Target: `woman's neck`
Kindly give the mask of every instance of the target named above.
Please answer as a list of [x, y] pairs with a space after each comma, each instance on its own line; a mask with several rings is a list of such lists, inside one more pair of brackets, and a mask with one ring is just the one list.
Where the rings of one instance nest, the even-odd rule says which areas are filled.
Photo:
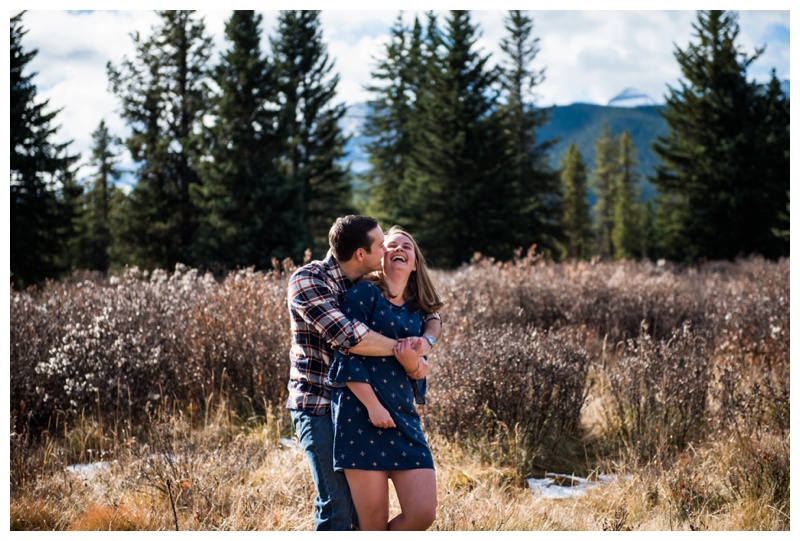
[[408, 280], [408, 276], [391, 276], [385, 273], [384, 278], [391, 294], [395, 296], [388, 299], [392, 304], [399, 306], [405, 305], [405, 290]]

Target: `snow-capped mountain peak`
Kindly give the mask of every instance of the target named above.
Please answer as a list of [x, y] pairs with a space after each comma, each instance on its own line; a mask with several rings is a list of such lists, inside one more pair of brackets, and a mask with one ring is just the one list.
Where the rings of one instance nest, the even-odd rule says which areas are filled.
[[634, 88], [628, 87], [614, 97], [608, 102], [608, 106], [615, 107], [634, 107], [650, 105], [654, 106], [658, 104], [654, 99]]

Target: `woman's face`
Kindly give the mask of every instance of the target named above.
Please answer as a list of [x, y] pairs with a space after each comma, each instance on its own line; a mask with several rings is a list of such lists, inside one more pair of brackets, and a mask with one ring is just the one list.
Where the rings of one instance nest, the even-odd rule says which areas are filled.
[[386, 250], [383, 260], [383, 267], [385, 272], [400, 270], [406, 271], [409, 274], [416, 269], [416, 256], [413, 243], [407, 236], [401, 233], [396, 233], [386, 237], [384, 245]]

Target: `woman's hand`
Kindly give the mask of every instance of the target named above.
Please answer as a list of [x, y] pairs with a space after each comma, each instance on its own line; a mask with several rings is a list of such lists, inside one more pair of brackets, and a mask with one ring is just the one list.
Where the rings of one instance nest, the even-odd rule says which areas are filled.
[[425, 357], [419, 357], [419, 368], [415, 371], [407, 374], [409, 378], [416, 380], [425, 378], [429, 370], [429, 363]]
[[390, 428], [397, 427], [387, 409], [381, 405], [377, 405], [374, 407], [368, 409], [369, 421], [375, 426], [381, 428]]

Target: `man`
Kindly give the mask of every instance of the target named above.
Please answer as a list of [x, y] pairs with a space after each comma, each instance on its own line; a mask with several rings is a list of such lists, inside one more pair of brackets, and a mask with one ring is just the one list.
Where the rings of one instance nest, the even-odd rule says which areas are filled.
[[[292, 341], [290, 355], [291, 365], [287, 406], [291, 411], [293, 426], [308, 459], [317, 491], [315, 502], [315, 530], [351, 530], [353, 524], [354, 510], [345, 476], [333, 469], [333, 426], [330, 411], [330, 389], [324, 384], [333, 356], [333, 349], [368, 356], [396, 356], [400, 359], [415, 359], [430, 352], [441, 332], [441, 321], [437, 313], [428, 315], [424, 329], [424, 339], [407, 339], [399, 341], [372, 331], [363, 323], [349, 320], [338, 307], [342, 296], [357, 279], [370, 272], [380, 269], [385, 252], [384, 235], [375, 217], [352, 215], [338, 218], [329, 231], [329, 253], [323, 261], [313, 261], [297, 270], [289, 280], [288, 301], [291, 321]], [[420, 368], [409, 376], [414, 379], [424, 378], [429, 368], [426, 359], [420, 359]]]

